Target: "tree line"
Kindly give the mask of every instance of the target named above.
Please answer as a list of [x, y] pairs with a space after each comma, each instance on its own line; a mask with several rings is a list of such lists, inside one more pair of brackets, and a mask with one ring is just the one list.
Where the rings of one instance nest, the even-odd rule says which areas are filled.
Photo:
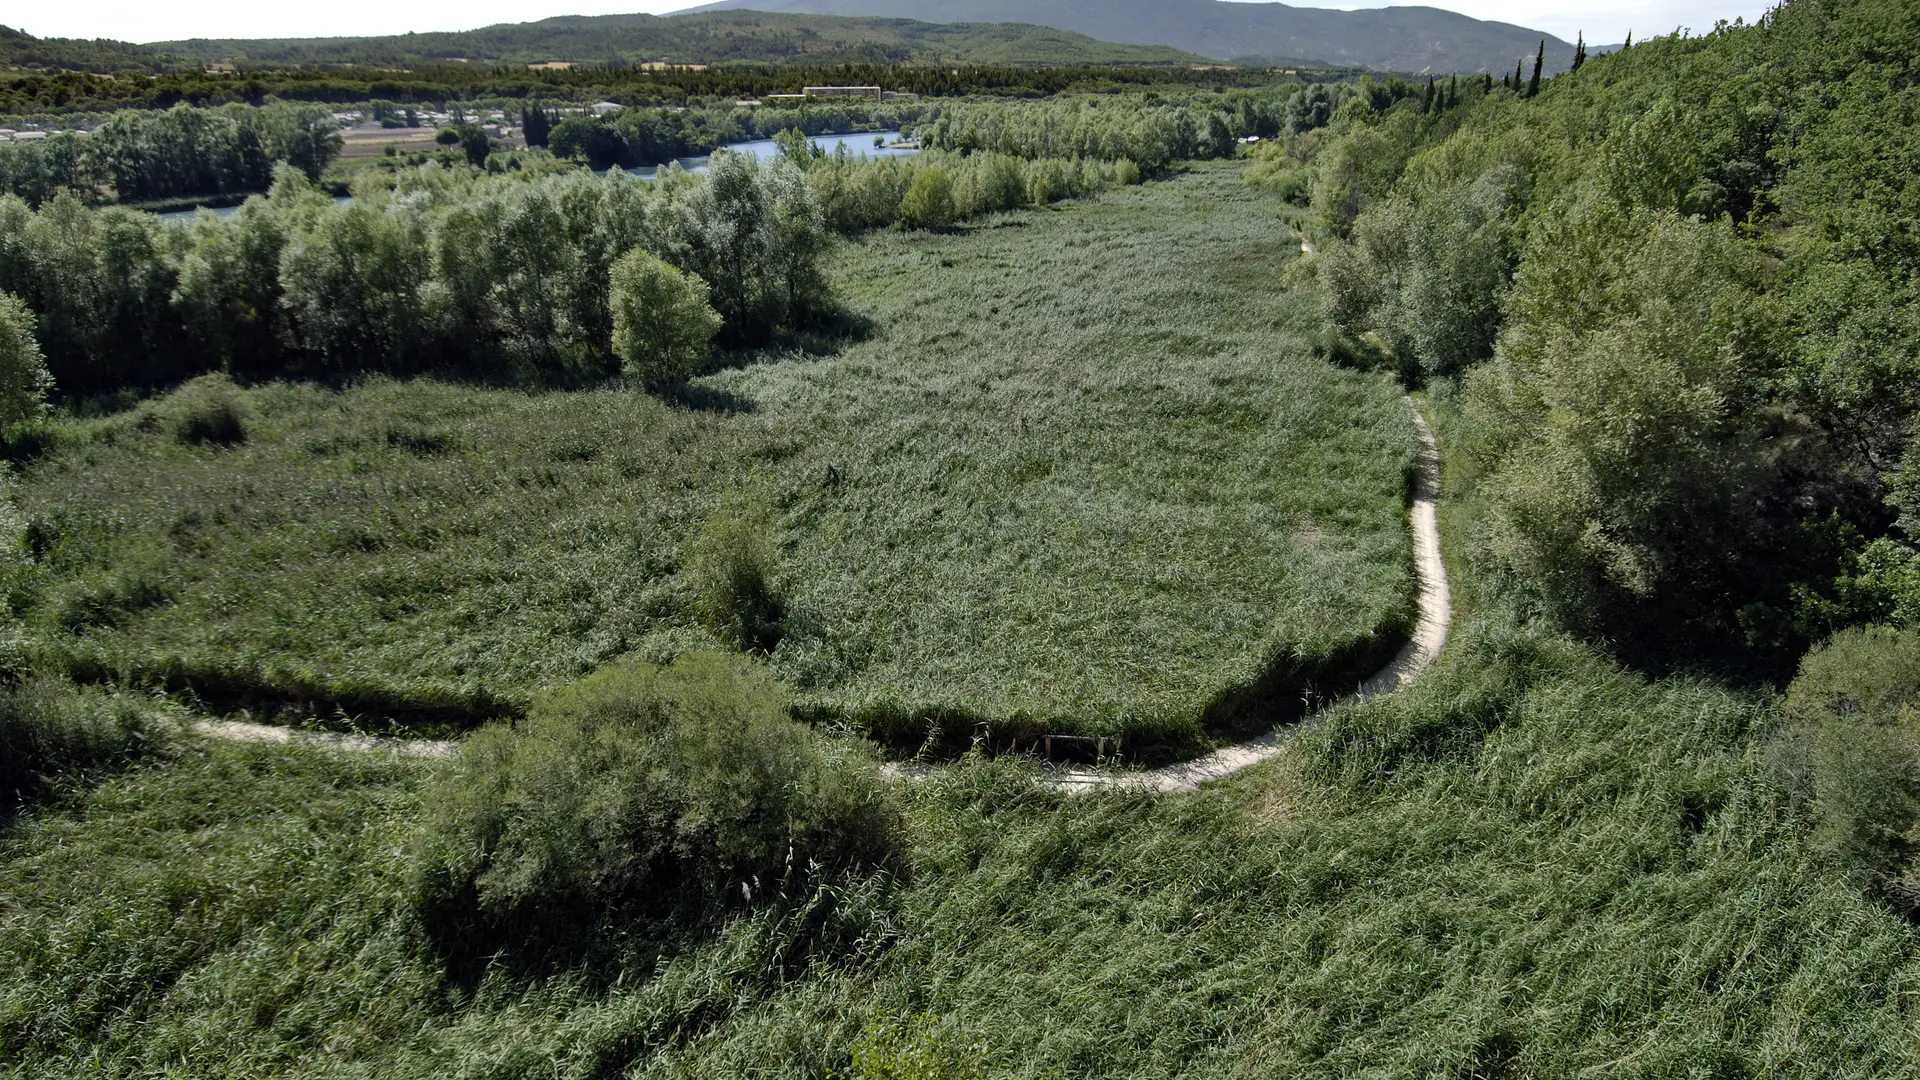
[[338, 125], [327, 111], [309, 106], [278, 105], [255, 109], [244, 106], [210, 109], [178, 108], [162, 112], [122, 111], [88, 134], [59, 133], [41, 141], [0, 144], [0, 192], [11, 192], [37, 206], [63, 193], [91, 202], [110, 190], [121, 200], [134, 201], [183, 196], [259, 192], [271, 183], [276, 163], [288, 163], [315, 179], [342, 149]]
[[1134, 163], [937, 153], [906, 160], [822, 155], [792, 129], [782, 157], [763, 163], [745, 154], [722, 153], [702, 176], [669, 165], [655, 183], [576, 170], [512, 173], [429, 166], [357, 181], [352, 201], [342, 205], [291, 164], [278, 165], [271, 190], [223, 219], [205, 211], [186, 227], [121, 207], [90, 207], [66, 192], [35, 209], [18, 196], [0, 196], [0, 287], [31, 316], [16, 332], [32, 340], [56, 391], [72, 398], [170, 384], [213, 370], [248, 378], [453, 370], [510, 382], [593, 380], [624, 372], [650, 384], [672, 383], [696, 371], [711, 341], [728, 347], [757, 344], [823, 316], [833, 306], [819, 265], [834, 232], [896, 225], [936, 229], [973, 215], [1079, 197], [1141, 179]]
[[[188, 71], [103, 77], [75, 71], [17, 71], [0, 84], [0, 115], [48, 114], [133, 108], [166, 109], [179, 105], [266, 104], [273, 100], [352, 105], [378, 98], [419, 105], [499, 99], [556, 99], [583, 103], [608, 98], [630, 104], [689, 105], [799, 92], [804, 85], [840, 84], [875, 85], [930, 97], [1051, 95], [1063, 93], [1192, 88], [1222, 89], [1273, 85], [1276, 75], [1267, 68], [1108, 67], [1098, 66], [1021, 67], [988, 65], [845, 64], [820, 66], [745, 65], [651, 70], [588, 63], [568, 69], [529, 70], [522, 66], [445, 64], [400, 71], [328, 67], [306, 68], [251, 67], [230, 75]], [[1342, 68], [1305, 72], [1306, 77], [1330, 81], [1354, 74]]]
[[1753, 26], [1647, 40], [1550, 80], [1470, 81], [1455, 108], [1407, 99], [1383, 108], [1357, 95], [1340, 104], [1328, 126], [1277, 148], [1263, 178], [1282, 187], [1333, 241], [1319, 267], [1343, 356], [1379, 358], [1457, 395], [1489, 522], [1477, 550], [1490, 568], [1563, 624], [1665, 662], [1703, 654], [1780, 666], [1840, 626], [1920, 619], [1920, 349], [1919, 183], [1911, 166], [1920, 139], [1909, 103], [1920, 84], [1885, 44], [1916, 33], [1913, 17], [1880, 0], [1794, 0]]

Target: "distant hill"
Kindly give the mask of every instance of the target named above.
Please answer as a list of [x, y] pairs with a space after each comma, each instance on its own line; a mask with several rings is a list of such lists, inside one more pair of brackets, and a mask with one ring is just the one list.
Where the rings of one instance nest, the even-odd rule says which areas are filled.
[[1508, 72], [1522, 56], [1530, 61], [1543, 38], [1547, 46], [1549, 75], [1569, 67], [1573, 46], [1553, 36], [1510, 24], [1483, 21], [1431, 7], [1399, 7], [1352, 11], [1218, 0], [721, 0], [680, 14], [742, 9], [855, 16], [886, 16], [932, 21], [998, 22], [1021, 21], [1093, 35], [1107, 41], [1161, 45], [1221, 60], [1248, 58], [1291, 58], [1402, 72]]
[[196, 59], [295, 65], [329, 64], [406, 65], [464, 60], [475, 63], [639, 63], [657, 61], [706, 64], [747, 62], [807, 64], [941, 62], [1007, 65], [1140, 64], [1205, 63], [1204, 57], [1159, 44], [1115, 44], [1059, 28], [999, 19], [989, 24], [948, 20], [929, 22], [893, 17], [831, 17], [815, 14], [740, 10], [668, 17], [647, 15], [565, 16], [522, 24], [502, 24], [469, 31], [421, 33], [381, 37], [240, 40], [204, 39], [156, 43], [152, 49]]
[[165, 68], [169, 59], [153, 48], [111, 40], [43, 39], [0, 24], [0, 68], [48, 68], [107, 73], [128, 70], [156, 71]]

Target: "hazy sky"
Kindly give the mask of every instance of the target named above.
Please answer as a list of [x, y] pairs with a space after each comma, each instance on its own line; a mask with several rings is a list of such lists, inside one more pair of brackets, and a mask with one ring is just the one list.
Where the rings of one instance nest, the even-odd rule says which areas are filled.
[[[186, 4], [162, 4], [147, 0], [92, 0], [80, 3], [27, 3], [21, 0], [0, 21], [40, 36], [114, 39], [141, 42], [198, 37], [271, 37], [369, 35], [414, 31], [467, 29], [499, 22], [519, 22], [552, 15], [671, 11], [688, 6], [693, 0], [330, 0], [321, 4], [261, 3], [257, 0], [195, 0]], [[1494, 19], [1544, 30], [1570, 40], [1581, 30], [1591, 43], [1617, 43], [1630, 30], [1640, 38], [1684, 26], [1706, 31], [1720, 18], [1746, 17], [1750, 21], [1770, 5], [1744, 0], [1554, 0], [1539, 4], [1515, 0], [1451, 0], [1439, 5], [1477, 18]], [[1381, 7], [1394, 0], [1348, 0], [1302, 6]]]

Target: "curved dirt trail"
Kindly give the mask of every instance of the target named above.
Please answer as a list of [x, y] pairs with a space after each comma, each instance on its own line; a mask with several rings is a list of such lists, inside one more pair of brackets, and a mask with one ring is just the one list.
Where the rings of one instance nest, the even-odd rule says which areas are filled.
[[[1450, 590], [1441, 556], [1437, 522], [1439, 455], [1433, 433], [1409, 399], [1420, 443], [1418, 469], [1410, 516], [1419, 589], [1417, 622], [1408, 641], [1390, 663], [1360, 686], [1355, 697], [1361, 701], [1395, 692], [1436, 658], [1444, 645], [1451, 620]], [[1188, 790], [1232, 774], [1277, 755], [1293, 726], [1175, 765], [1139, 772], [1119, 772], [1080, 768], [1049, 769], [1042, 780], [1073, 791], [1117, 784], [1136, 785], [1157, 792]], [[451, 756], [458, 743], [447, 740], [417, 740], [308, 732], [278, 726], [208, 719], [194, 724], [192, 730], [210, 737], [233, 741], [315, 745], [350, 752], [388, 751], [406, 756], [441, 758]], [[911, 765], [882, 765], [884, 775], [904, 779], [924, 776], [931, 770]]]

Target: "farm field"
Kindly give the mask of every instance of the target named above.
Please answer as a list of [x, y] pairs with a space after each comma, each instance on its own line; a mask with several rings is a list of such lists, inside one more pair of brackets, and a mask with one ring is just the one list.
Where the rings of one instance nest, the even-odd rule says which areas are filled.
[[231, 447], [181, 445], [164, 432], [168, 400], [54, 426], [49, 453], [23, 470], [15, 490], [38, 561], [13, 571], [11, 593], [38, 650], [81, 677], [163, 680], [217, 705], [456, 725], [515, 710], [531, 695], [625, 654], [660, 660], [709, 643], [685, 571], [690, 546], [717, 507], [765, 506], [773, 522], [787, 626], [770, 660], [805, 712], [912, 745], [930, 733], [964, 741], [980, 723], [1004, 740], [1045, 730], [1129, 736], [1139, 747], [1187, 745], [1252, 722], [1248, 688], [1279, 675], [1290, 699], [1316, 677], [1351, 681], [1398, 641], [1412, 601], [1403, 505], [1414, 440], [1405, 404], [1389, 378], [1337, 369], [1310, 353], [1318, 313], [1280, 278], [1298, 250], [1275, 198], [1242, 184], [1237, 165], [1199, 165], [1168, 181], [1046, 210], [999, 215], [947, 234], [883, 233], [845, 245], [830, 268], [853, 330], [710, 374], [672, 401], [624, 389], [532, 392], [423, 380], [252, 387], [248, 438]]

